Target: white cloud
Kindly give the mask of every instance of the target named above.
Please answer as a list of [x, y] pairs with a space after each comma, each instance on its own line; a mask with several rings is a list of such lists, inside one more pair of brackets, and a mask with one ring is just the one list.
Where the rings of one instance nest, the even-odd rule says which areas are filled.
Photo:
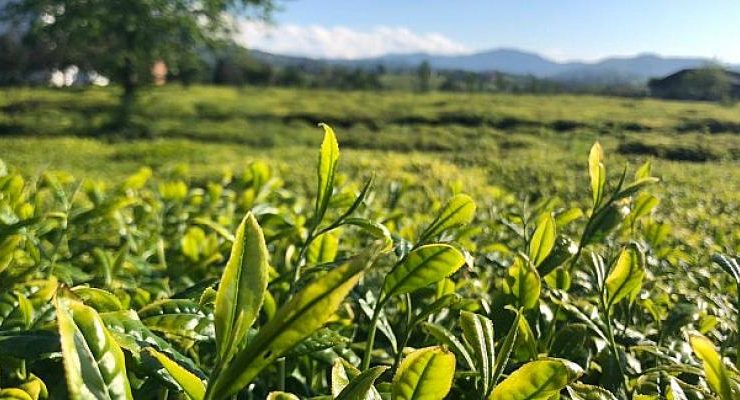
[[274, 53], [324, 58], [337, 58], [352, 59], [377, 56], [390, 53], [400, 53], [423, 52], [434, 54], [454, 54], [469, 53], [471, 49], [438, 33], [416, 33], [404, 27], [379, 26], [367, 31], [360, 31], [341, 26], [327, 27], [315, 25], [305, 26], [290, 24], [269, 25], [256, 21], [242, 21], [238, 24], [239, 32], [235, 40], [247, 47]]

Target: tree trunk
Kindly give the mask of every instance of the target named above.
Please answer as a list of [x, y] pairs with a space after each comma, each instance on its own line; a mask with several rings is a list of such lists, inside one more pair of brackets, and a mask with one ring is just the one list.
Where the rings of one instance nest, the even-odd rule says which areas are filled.
[[134, 138], [143, 135], [132, 121], [138, 89], [138, 81], [134, 64], [128, 57], [125, 62], [121, 76], [121, 82], [123, 89], [120, 99], [114, 126], [115, 129], [123, 134], [128, 139]]

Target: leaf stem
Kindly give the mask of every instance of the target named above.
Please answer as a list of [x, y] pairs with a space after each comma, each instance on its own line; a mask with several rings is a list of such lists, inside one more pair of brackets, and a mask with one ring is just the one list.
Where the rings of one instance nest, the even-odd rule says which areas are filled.
[[600, 293], [599, 297], [601, 306], [603, 313], [603, 319], [606, 325], [608, 343], [610, 351], [622, 377], [620, 381], [626, 396], [629, 398], [630, 392], [628, 386], [628, 378], [626, 374], [625, 369], [620, 358], [617, 345], [614, 336], [613, 328], [610, 315], [611, 307], [606, 304], [603, 293]]
[[375, 336], [377, 328], [377, 324], [380, 316], [380, 313], [385, 302], [385, 299], [379, 298], [375, 305], [371, 321], [365, 346], [363, 358], [361, 366], [361, 370], [365, 370], [369, 367], [371, 359], [371, 354], [374, 346]]
[[394, 374], [400, 363], [403, 354], [403, 350], [407, 345], [410, 338], [412, 332], [416, 324], [413, 320], [411, 298], [410, 294], [406, 294], [404, 298], [405, 298], [406, 308], [406, 323], [404, 331], [404, 337], [400, 347], [398, 348], [394, 357], [394, 361], [393, 365], [391, 369], [391, 374]]

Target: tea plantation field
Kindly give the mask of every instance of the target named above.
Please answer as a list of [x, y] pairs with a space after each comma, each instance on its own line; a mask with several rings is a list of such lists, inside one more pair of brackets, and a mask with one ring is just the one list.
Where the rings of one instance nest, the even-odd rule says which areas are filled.
[[112, 89], [69, 90], [3, 89], [0, 97], [0, 399], [542, 399], [740, 399], [740, 105], [574, 96], [432, 94], [167, 86], [142, 93], [134, 122], [146, 137], [131, 139], [107, 128], [117, 97]]

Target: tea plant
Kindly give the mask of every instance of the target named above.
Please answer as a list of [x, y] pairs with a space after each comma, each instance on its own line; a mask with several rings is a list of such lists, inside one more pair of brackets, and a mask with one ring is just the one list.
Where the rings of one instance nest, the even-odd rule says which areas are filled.
[[609, 177], [600, 144], [594, 144], [588, 157], [589, 208], [565, 207], [551, 198], [520, 206], [509, 200], [483, 199], [481, 208], [467, 194], [457, 193], [439, 204], [434, 191], [412, 190], [393, 183], [387, 194], [375, 188], [373, 177], [357, 187], [338, 173], [339, 149], [333, 129], [323, 124], [324, 138], [319, 154], [316, 185], [311, 196], [284, 186], [265, 163], [253, 163], [245, 173], [192, 185], [178, 178], [154, 181], [146, 168], [117, 185], [75, 180], [65, 174], [48, 172], [30, 180], [15, 170], [0, 170], [0, 399], [296, 399], [574, 399], [736, 399], [740, 397], [739, 306], [740, 268], [736, 257], [716, 254], [713, 265], [691, 265], [673, 252], [669, 226], [651, 216], [660, 201], [645, 191], [659, 181], [645, 163], [629, 178], [628, 169]]

